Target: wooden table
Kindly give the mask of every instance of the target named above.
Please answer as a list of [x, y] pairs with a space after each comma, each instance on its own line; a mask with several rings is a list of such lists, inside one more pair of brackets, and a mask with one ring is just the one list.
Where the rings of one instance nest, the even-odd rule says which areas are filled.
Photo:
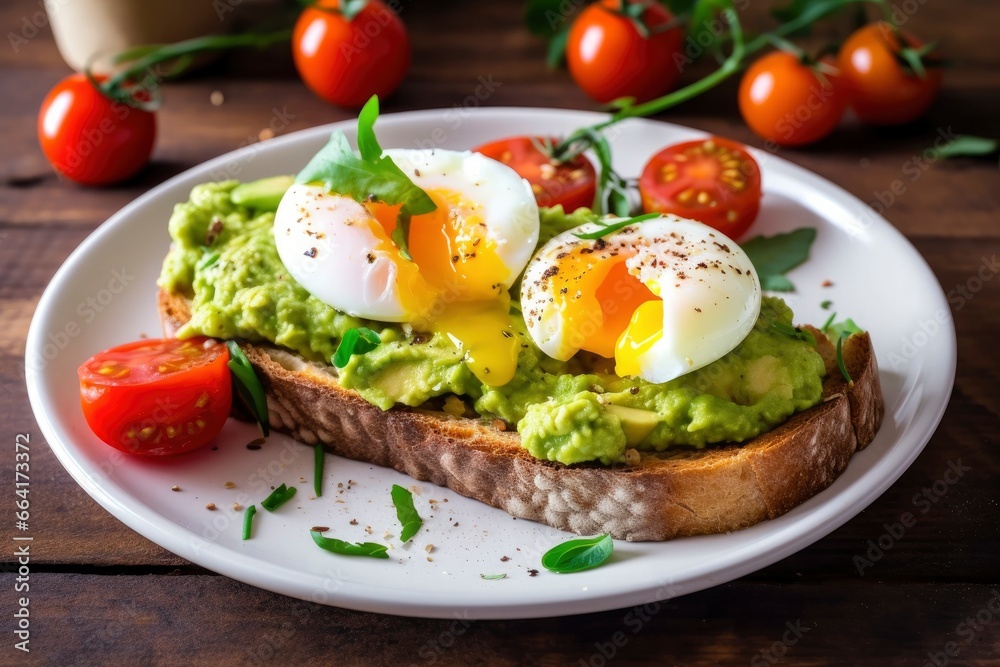
[[[863, 513], [813, 546], [752, 575], [712, 589], [661, 603], [635, 633], [625, 610], [546, 620], [477, 622], [453, 636], [451, 621], [400, 618], [315, 606], [248, 586], [199, 568], [137, 535], [92, 501], [43, 446], [24, 391], [23, 342], [37, 300], [60, 263], [88, 234], [128, 201], [182, 170], [254, 140], [278, 108], [289, 118], [281, 134], [351, 116], [314, 98], [297, 80], [284, 50], [230, 57], [167, 89], [154, 162], [137, 180], [119, 187], [84, 190], [52, 174], [35, 144], [36, 111], [45, 92], [67, 72], [45, 27], [18, 50], [0, 48], [2, 179], [0, 183], [0, 401], [0, 423], [9, 490], [13, 490], [13, 443], [17, 432], [32, 436], [32, 520], [37, 529], [31, 551], [31, 653], [14, 650], [15, 566], [11, 546], [4, 555], [2, 664], [306, 664], [536, 664], [604, 665], [603, 650], [624, 664], [829, 664], [1000, 664], [1000, 628], [998, 557], [1000, 538], [997, 497], [1000, 364], [1000, 279], [993, 281], [1000, 244], [997, 160], [937, 161], [914, 177], [905, 165], [931, 145], [939, 131], [997, 136], [1000, 113], [1000, 55], [995, 31], [1000, 22], [1000, 5], [992, 0], [919, 3], [906, 26], [927, 37], [938, 36], [957, 64], [926, 120], [885, 132], [849, 124], [828, 141], [807, 150], [783, 150], [782, 156], [820, 174], [872, 203], [898, 179], [906, 187], [884, 214], [918, 247], [947, 291], [985, 283], [969, 298], [952, 300], [961, 357], [951, 405], [926, 449], [910, 469]], [[466, 2], [403, 3], [414, 44], [414, 69], [385, 112], [461, 105], [484, 75], [500, 84], [484, 104], [594, 108], [563, 72], [548, 72], [543, 63], [544, 47], [521, 27], [519, 2]], [[738, 118], [733, 81], [720, 89], [663, 117], [761, 146]], [[914, 511], [914, 498], [959, 461], [970, 469], [861, 577], [854, 563], [905, 513]], [[1, 24], [19, 32], [40, 6], [33, 0], [16, 0], [0, 8]], [[765, 13], [755, 2], [748, 12], [762, 25]], [[224, 93], [224, 105], [209, 104], [214, 90]]]

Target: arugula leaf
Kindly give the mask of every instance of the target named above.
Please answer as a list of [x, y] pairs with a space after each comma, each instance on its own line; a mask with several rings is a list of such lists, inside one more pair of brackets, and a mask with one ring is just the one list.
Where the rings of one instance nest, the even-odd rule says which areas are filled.
[[391, 490], [391, 496], [397, 513], [397, 517], [402, 526], [402, 531], [400, 536], [400, 540], [405, 543], [417, 532], [422, 525], [422, 520], [419, 516], [414, 506], [412, 495], [410, 491], [394, 483]]
[[359, 543], [352, 543], [334, 538], [328, 538], [324, 536], [319, 532], [311, 530], [310, 534], [314, 542], [321, 548], [330, 552], [341, 555], [362, 556], [384, 559], [388, 559], [389, 556], [387, 552], [388, 548], [384, 545], [369, 542]]
[[995, 153], [1000, 149], [1000, 143], [995, 139], [966, 135], [962, 135], [945, 145], [937, 151], [937, 155], [941, 157], [948, 158], [972, 156], [983, 156]]
[[571, 540], [558, 545], [546, 552], [542, 558], [542, 566], [551, 571], [559, 573], [571, 573], [593, 568], [602, 564], [611, 556], [613, 549], [613, 541], [608, 533], [598, 536]]
[[759, 276], [763, 290], [786, 292], [795, 290], [794, 286], [784, 274], [809, 259], [810, 248], [816, 237], [817, 231], [813, 228], [801, 228], [791, 232], [768, 237], [758, 236], [741, 245], [753, 264]]
[[412, 216], [428, 213], [437, 209], [433, 200], [406, 175], [389, 157], [385, 156], [374, 134], [374, 125], [379, 113], [378, 96], [372, 96], [359, 114], [357, 135], [360, 157], [355, 154], [342, 130], [333, 132], [329, 142], [316, 154], [296, 177], [295, 183], [320, 183], [329, 191], [348, 196], [358, 201], [375, 200], [392, 206], [401, 205], [392, 239], [408, 260], [407, 239], [409, 221]]
[[849, 336], [850, 334], [859, 333], [863, 331], [850, 317], [841, 322], [837, 323], [833, 323], [832, 318], [824, 325], [823, 330], [830, 338], [837, 337], [837, 338]]
[[335, 367], [342, 368], [348, 364], [352, 356], [358, 354], [364, 354], [375, 349], [381, 342], [378, 333], [365, 327], [348, 329], [343, 335], [332, 360]]
[[238, 394], [248, 408], [253, 412], [264, 437], [269, 437], [269, 414], [264, 390], [251, 364], [246, 356], [235, 341], [226, 341], [230, 354], [230, 360], [227, 364], [236, 382], [234, 384]]
[[271, 494], [260, 503], [266, 510], [273, 512], [294, 496], [297, 490], [296, 487], [288, 487], [283, 483], [273, 490]]

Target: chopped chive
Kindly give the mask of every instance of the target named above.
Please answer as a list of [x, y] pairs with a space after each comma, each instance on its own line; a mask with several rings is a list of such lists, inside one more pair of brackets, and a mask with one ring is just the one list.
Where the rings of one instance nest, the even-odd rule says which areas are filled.
[[837, 313], [834, 311], [820, 329], [825, 333], [827, 333], [830, 327], [833, 323], [836, 317]]
[[219, 252], [214, 252], [203, 257], [203, 259], [198, 263], [196, 268], [199, 270], [204, 270], [212, 266], [217, 263], [220, 258]]
[[853, 384], [853, 381], [846, 367], [842, 353], [842, 344], [845, 338], [847, 338], [850, 334], [845, 333], [838, 337], [836, 347], [836, 357], [838, 365], [843, 377], [848, 384]]
[[242, 535], [242, 540], [247, 540], [251, 538], [252, 527], [253, 523], [253, 518], [257, 511], [255, 505], [251, 505], [244, 511], [244, 517]]
[[268, 409], [264, 390], [251, 364], [246, 356], [235, 341], [229, 340], [226, 344], [230, 353], [230, 358], [228, 365], [236, 382], [234, 383], [238, 394], [246, 405], [253, 412], [265, 438], [269, 435]]
[[271, 494], [260, 503], [268, 511], [274, 511], [294, 496], [296, 492], [296, 487], [287, 487], [283, 482], [280, 486], [273, 490]]
[[772, 327], [782, 333], [792, 338], [806, 342], [815, 347], [817, 342], [814, 336], [810, 331], [793, 326], [784, 322], [776, 321], [772, 323]]
[[387, 552], [388, 548], [384, 545], [369, 542], [359, 543], [352, 543], [334, 538], [328, 538], [322, 535], [319, 531], [311, 530], [310, 534], [313, 540], [319, 547], [332, 553], [341, 555], [362, 556], [384, 559], [388, 559], [389, 556]]
[[594, 240], [599, 239], [614, 233], [628, 226], [646, 221], [652, 219], [662, 217], [660, 213], [649, 213], [637, 216], [620, 220], [611, 224], [597, 223], [602, 225], [602, 229], [592, 232], [580, 234], [575, 234], [576, 237], [585, 240]]
[[322, 443], [316, 443], [314, 451], [314, 489], [317, 497], [322, 497], [322, 486], [325, 458], [325, 451]]
[[503, 579], [507, 577], [507, 573], [501, 573], [497, 574], [480, 574], [481, 579], [486, 580], [499, 580]]

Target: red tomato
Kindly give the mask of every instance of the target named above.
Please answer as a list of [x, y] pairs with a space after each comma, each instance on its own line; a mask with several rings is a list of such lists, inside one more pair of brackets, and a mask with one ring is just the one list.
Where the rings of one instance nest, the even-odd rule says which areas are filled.
[[409, 68], [411, 55], [408, 34], [402, 21], [380, 0], [372, 0], [350, 21], [338, 12], [339, 0], [320, 0], [302, 11], [294, 27], [292, 42], [294, 63], [301, 78], [316, 95], [338, 106], [360, 107], [373, 95], [388, 96], [399, 86]]
[[676, 56], [681, 53], [684, 32], [679, 28], [663, 29], [674, 17], [662, 4], [653, 0], [629, 0], [631, 4], [642, 4], [645, 8], [640, 20], [651, 32], [645, 38], [639, 31], [634, 22], [617, 11], [621, 6], [621, 0], [602, 0], [585, 8], [574, 21], [569, 32], [566, 53], [568, 68], [577, 85], [598, 102], [605, 103], [623, 97], [632, 97], [638, 102], [648, 101], [665, 93], [672, 88], [680, 75], [680, 67]]
[[926, 111], [938, 94], [942, 83], [942, 70], [940, 66], [926, 68], [926, 76], [922, 78], [902, 65], [897, 57], [901, 38], [910, 48], [919, 48], [922, 44], [918, 39], [900, 29], [897, 33], [888, 23], [878, 22], [860, 28], [843, 43], [838, 55], [838, 64], [850, 93], [850, 106], [863, 122], [880, 125], [897, 125], [916, 119]]
[[101, 440], [124, 452], [153, 456], [178, 454], [203, 446], [218, 434], [228, 417], [232, 400], [232, 384], [228, 367], [229, 354], [226, 346], [208, 338], [143, 340], [123, 345], [98, 353], [83, 363], [78, 371], [83, 412], [90, 427]]
[[775, 51], [764, 56], [752, 64], [743, 77], [739, 91], [739, 107], [746, 124], [761, 137], [782, 146], [796, 146], [812, 143], [829, 134], [840, 121], [847, 104], [847, 90], [837, 73], [822, 71], [802, 63], [796, 55], [781, 51]]
[[722, 232], [731, 238], [738, 239], [750, 226], [758, 214], [761, 195], [761, 178], [759, 166], [741, 144], [717, 137], [704, 140], [690, 141], [667, 147], [653, 156], [645, 166], [640, 178], [639, 187], [644, 210], [648, 212], [662, 212], [700, 221]]
[[54, 168], [69, 179], [85, 185], [105, 185], [123, 180], [134, 174], [147, 164], [152, 152], [156, 134], [156, 118], [154, 113], [133, 107], [105, 96], [84, 74], [74, 74], [62, 80], [48, 93], [39, 112], [37, 130], [42, 150]]
[[582, 207], [591, 207], [594, 203], [596, 184], [596, 172], [589, 160], [581, 154], [568, 162], [553, 164], [549, 157], [538, 149], [535, 142], [542, 142], [542, 138], [520, 136], [503, 139], [479, 146], [475, 151], [508, 165], [530, 183], [539, 206], [547, 207], [562, 205], [567, 213]]

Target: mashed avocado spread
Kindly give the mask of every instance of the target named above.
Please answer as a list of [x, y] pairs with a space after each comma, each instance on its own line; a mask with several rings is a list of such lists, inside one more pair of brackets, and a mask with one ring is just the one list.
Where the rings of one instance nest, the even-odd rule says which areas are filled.
[[[381, 343], [371, 352], [355, 356], [339, 373], [339, 381], [385, 411], [397, 404], [442, 406], [455, 413], [455, 395], [465, 402], [467, 413], [516, 425], [523, 444], [534, 457], [570, 464], [593, 461], [609, 464], [623, 461], [626, 449], [661, 450], [676, 446], [702, 447], [711, 443], [744, 441], [770, 429], [820, 400], [825, 364], [812, 346], [775, 328], [774, 322], [792, 324], [792, 312], [782, 300], [765, 296], [757, 324], [742, 343], [720, 360], [665, 384], [652, 384], [637, 378], [620, 378], [613, 373], [613, 362], [582, 352], [566, 363], [553, 360], [539, 351], [526, 331], [515, 296], [510, 317], [522, 347], [514, 380], [499, 388], [482, 384], [463, 362], [463, 353], [446, 336], [415, 331], [410, 326], [367, 321], [343, 314], [316, 299], [288, 276], [278, 256], [272, 233], [274, 214], [234, 204], [229, 196], [237, 181], [202, 184], [194, 188], [189, 202], [178, 204], [168, 224], [173, 245], [163, 264], [160, 287], [192, 298], [192, 320], [177, 334], [182, 337], [196, 335], [274, 343], [311, 360], [330, 363], [341, 336], [350, 328], [364, 326], [379, 332]], [[558, 233], [594, 219], [587, 210], [565, 215], [561, 208], [541, 209], [541, 245]]]

